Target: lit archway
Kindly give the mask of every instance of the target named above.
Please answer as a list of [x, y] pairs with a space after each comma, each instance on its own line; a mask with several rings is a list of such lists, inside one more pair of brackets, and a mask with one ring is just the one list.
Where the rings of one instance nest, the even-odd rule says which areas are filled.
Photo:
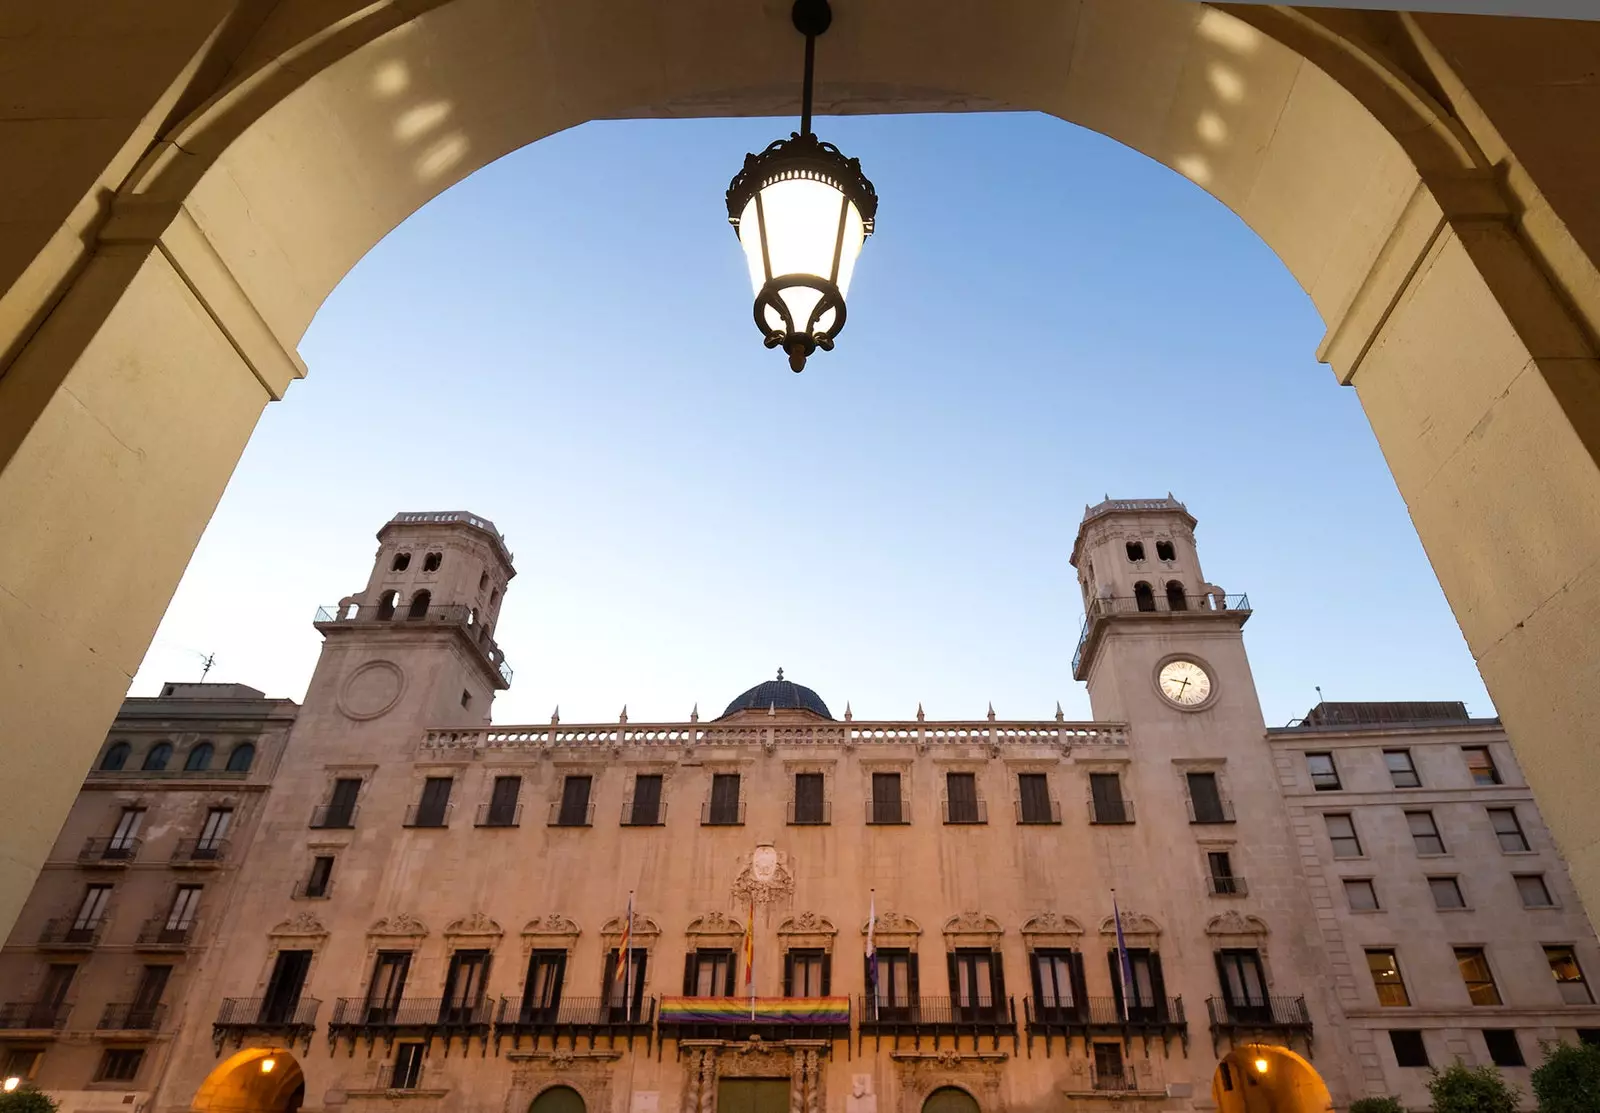
[[190, 1108], [198, 1113], [298, 1113], [304, 1098], [304, 1075], [296, 1058], [289, 1049], [273, 1047], [254, 1047], [243, 1049], [230, 1056], [211, 1071], [196, 1092]]
[[1326, 1113], [1333, 1108], [1331, 1095], [1321, 1076], [1307, 1060], [1289, 1048], [1267, 1044], [1245, 1044], [1236, 1046], [1219, 1063], [1213, 1079], [1212, 1096], [1218, 1113]]

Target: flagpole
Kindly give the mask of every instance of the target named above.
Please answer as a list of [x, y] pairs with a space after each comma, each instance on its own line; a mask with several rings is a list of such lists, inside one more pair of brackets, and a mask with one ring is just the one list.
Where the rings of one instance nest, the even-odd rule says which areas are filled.
[[746, 959], [746, 979], [749, 992], [750, 1012], [750, 1018], [752, 1022], [756, 1019], [755, 989], [753, 979], [754, 955], [754, 935], [755, 903], [753, 893], [750, 899], [747, 932]]
[[877, 1018], [877, 963], [875, 941], [875, 889], [869, 889], [869, 917], [866, 946], [868, 993], [868, 1001], [872, 1017]]
[[1122, 984], [1121, 1004], [1122, 1018], [1125, 1024], [1130, 1022], [1130, 994], [1136, 992], [1130, 958], [1127, 950], [1114, 886], [1111, 890], [1113, 901], [1115, 932], [1119, 963], [1119, 973]]
[[625, 1023], [631, 1023], [633, 1019], [631, 1015], [631, 923], [633, 915], [634, 891], [630, 890], [626, 910], [624, 928], [619, 944], [618, 960], [622, 964], [624, 988], [623, 1009]]

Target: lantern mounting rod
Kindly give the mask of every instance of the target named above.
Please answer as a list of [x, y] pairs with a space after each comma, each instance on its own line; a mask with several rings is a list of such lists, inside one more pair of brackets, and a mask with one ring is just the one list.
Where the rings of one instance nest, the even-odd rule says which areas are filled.
[[806, 39], [805, 54], [801, 135], [811, 135], [814, 77], [815, 38], [826, 32], [831, 24], [832, 14], [828, 0], [795, 0], [791, 13], [793, 25]]

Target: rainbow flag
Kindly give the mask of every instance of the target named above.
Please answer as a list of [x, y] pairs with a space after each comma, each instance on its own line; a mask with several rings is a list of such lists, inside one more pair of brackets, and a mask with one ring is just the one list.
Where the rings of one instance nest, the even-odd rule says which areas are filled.
[[746, 999], [726, 997], [662, 997], [657, 1018], [664, 1024], [725, 1024], [774, 1023], [831, 1025], [850, 1023], [850, 1002], [847, 996], [810, 998], [762, 998]]

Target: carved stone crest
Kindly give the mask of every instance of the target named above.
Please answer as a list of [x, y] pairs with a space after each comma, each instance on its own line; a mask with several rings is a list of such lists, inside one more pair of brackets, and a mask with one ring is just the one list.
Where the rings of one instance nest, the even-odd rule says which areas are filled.
[[1264, 936], [1268, 934], [1268, 928], [1264, 921], [1253, 915], [1241, 915], [1238, 911], [1230, 911], [1213, 917], [1207, 922], [1205, 930], [1208, 935], [1237, 935]]
[[558, 913], [552, 913], [529, 920], [522, 930], [523, 935], [543, 935], [576, 936], [581, 935], [581, 930], [574, 921]]
[[1024, 921], [1021, 931], [1024, 936], [1081, 936], [1084, 930], [1081, 924], [1073, 918], [1053, 911], [1047, 911], [1035, 915]]
[[469, 916], [452, 922], [446, 927], [444, 934], [448, 936], [489, 936], [498, 937], [503, 935], [503, 930], [498, 923], [480, 911], [473, 913]]
[[401, 912], [375, 922], [369, 929], [369, 935], [420, 937], [429, 935], [429, 929], [420, 920], [408, 913]]
[[794, 879], [789, 867], [787, 855], [770, 844], [759, 844], [747, 858], [732, 887], [732, 896], [740, 902], [753, 901], [760, 904], [769, 904], [792, 897], [794, 889]]
[[291, 918], [277, 924], [269, 934], [273, 936], [324, 936], [328, 934], [328, 930], [316, 916], [307, 911], [302, 911]]
[[697, 937], [711, 936], [720, 937], [742, 937], [745, 930], [744, 925], [738, 920], [714, 909], [691, 921], [685, 930], [686, 935]]
[[[1122, 910], [1121, 914], [1122, 928], [1125, 935], [1135, 934], [1144, 935], [1160, 935], [1161, 927], [1152, 917], [1136, 911]], [[1100, 925], [1101, 934], [1114, 935], [1116, 931], [1115, 917], [1107, 916]]]

